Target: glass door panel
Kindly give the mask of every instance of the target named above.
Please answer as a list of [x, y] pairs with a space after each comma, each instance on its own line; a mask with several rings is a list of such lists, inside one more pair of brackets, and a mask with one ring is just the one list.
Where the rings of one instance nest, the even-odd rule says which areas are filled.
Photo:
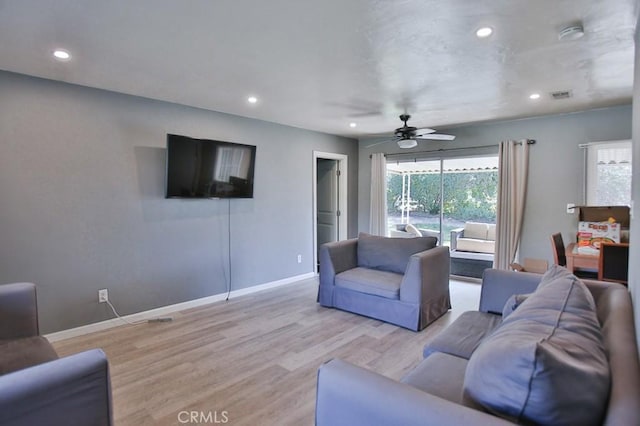
[[440, 207], [442, 198], [441, 187], [441, 160], [432, 160], [430, 161], [423, 161], [392, 163], [387, 163], [387, 208], [389, 232], [389, 236], [402, 236], [407, 224], [411, 224], [420, 230], [423, 235], [437, 236], [441, 242]]
[[[462, 229], [467, 222], [475, 222], [495, 225], [497, 208], [498, 164], [498, 156], [488, 156], [484, 157], [478, 157], [447, 159], [443, 160], [443, 205], [442, 212], [443, 244], [450, 246], [452, 231]], [[487, 237], [495, 239], [495, 232], [488, 226], [489, 231]], [[486, 252], [490, 252], [490, 243], [483, 248]], [[478, 244], [478, 249], [482, 249]]]

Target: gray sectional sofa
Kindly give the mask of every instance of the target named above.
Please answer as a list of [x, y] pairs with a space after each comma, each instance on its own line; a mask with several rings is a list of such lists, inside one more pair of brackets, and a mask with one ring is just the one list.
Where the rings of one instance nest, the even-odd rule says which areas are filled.
[[46, 425], [50, 426], [67, 425], [108, 426], [113, 424], [109, 370], [106, 356], [102, 350], [95, 349], [60, 358], [45, 337], [39, 335], [35, 284], [30, 283], [0, 284], [0, 425], [9, 426]]
[[591, 425], [640, 425], [640, 373], [632, 304], [628, 290], [620, 284], [578, 280], [565, 269], [554, 266], [544, 275], [489, 269], [484, 273], [479, 311], [466, 312], [426, 345], [422, 362], [399, 382], [337, 359], [320, 366], [318, 374], [316, 412], [316, 425], [362, 425], [503, 425], [514, 424]]
[[359, 238], [324, 244], [320, 250], [320, 271], [318, 301], [322, 306], [336, 308], [371, 317], [416, 331], [421, 330], [447, 312], [450, 308], [449, 280], [450, 260], [448, 247], [437, 247], [437, 238], [431, 237], [399, 238], [389, 238], [360, 233]]

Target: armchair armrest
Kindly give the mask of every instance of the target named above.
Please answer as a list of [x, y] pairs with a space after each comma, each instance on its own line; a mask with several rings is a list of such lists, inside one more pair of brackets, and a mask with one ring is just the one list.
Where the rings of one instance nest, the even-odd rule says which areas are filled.
[[440, 425], [513, 425], [500, 418], [440, 398], [403, 383], [395, 381], [375, 373], [337, 359], [321, 366], [318, 372], [315, 426], [358, 426], [395, 425], [411, 426]]
[[357, 267], [357, 238], [327, 243], [321, 246], [320, 251], [320, 265], [330, 267], [335, 274]]
[[357, 239], [350, 239], [348, 240], [338, 241], [324, 244], [320, 247], [319, 260], [320, 267], [319, 278], [318, 302], [324, 306], [333, 306], [333, 290], [335, 278], [337, 274], [353, 268], [357, 267]]
[[534, 292], [541, 280], [542, 275], [533, 273], [509, 271], [493, 269], [486, 269], [483, 274], [479, 311], [484, 312], [502, 314], [504, 305], [509, 297], [515, 294], [524, 294]]
[[39, 334], [36, 295], [36, 288], [34, 284], [30, 283], [14, 283], [10, 284], [0, 285], [0, 339], [10, 339], [36, 336]]
[[409, 262], [400, 286], [399, 296], [400, 301], [418, 306], [419, 312], [415, 330], [419, 331], [448, 311], [451, 307], [449, 287], [450, 261], [449, 247], [440, 246], [412, 255]]
[[80, 425], [109, 426], [113, 424], [111, 394], [108, 362], [103, 351], [98, 348], [0, 376], [0, 424], [9, 426], [30, 425]]
[[400, 300], [413, 303], [419, 303], [423, 301], [424, 296], [428, 295], [430, 299], [435, 299], [440, 295], [448, 294], [449, 290], [450, 256], [448, 247], [444, 246], [440, 246], [411, 255], [400, 289]]
[[457, 248], [457, 239], [463, 236], [464, 228], [457, 228], [450, 231], [450, 246], [451, 250], [456, 250]]

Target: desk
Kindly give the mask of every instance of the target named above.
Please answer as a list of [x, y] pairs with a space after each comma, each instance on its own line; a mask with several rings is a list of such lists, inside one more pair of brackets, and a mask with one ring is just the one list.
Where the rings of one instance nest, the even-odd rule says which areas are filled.
[[593, 254], [595, 255], [577, 253], [576, 243], [572, 243], [567, 246], [565, 250], [565, 254], [567, 261], [567, 269], [573, 273], [577, 268], [594, 270], [597, 271], [599, 267], [599, 254]]

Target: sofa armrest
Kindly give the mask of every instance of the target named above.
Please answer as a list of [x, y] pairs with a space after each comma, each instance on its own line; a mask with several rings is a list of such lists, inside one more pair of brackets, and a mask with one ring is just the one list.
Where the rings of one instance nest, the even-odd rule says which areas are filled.
[[458, 238], [462, 237], [463, 235], [464, 228], [457, 228], [450, 231], [450, 249], [452, 250], [456, 250], [457, 248], [457, 242]]
[[0, 376], [0, 425], [78, 425], [109, 426], [113, 424], [111, 394], [108, 362], [103, 351], [98, 348]]
[[340, 360], [335, 359], [321, 366], [318, 372], [315, 426], [353, 426], [400, 425], [406, 426], [445, 425], [513, 425], [503, 419], [448, 401], [410, 386]]
[[486, 269], [483, 274], [479, 310], [483, 312], [501, 314], [508, 298], [515, 294], [525, 294], [534, 292], [541, 280], [542, 275], [533, 273], [509, 271], [494, 269]]
[[0, 285], [0, 339], [11, 339], [36, 336], [39, 334], [36, 295], [36, 286], [32, 283], [13, 283], [11, 284]]
[[449, 291], [450, 256], [448, 247], [444, 246], [440, 246], [417, 253], [411, 256], [400, 287], [400, 300], [405, 302], [414, 303], [423, 303], [425, 296], [433, 300], [441, 296], [448, 295]]

